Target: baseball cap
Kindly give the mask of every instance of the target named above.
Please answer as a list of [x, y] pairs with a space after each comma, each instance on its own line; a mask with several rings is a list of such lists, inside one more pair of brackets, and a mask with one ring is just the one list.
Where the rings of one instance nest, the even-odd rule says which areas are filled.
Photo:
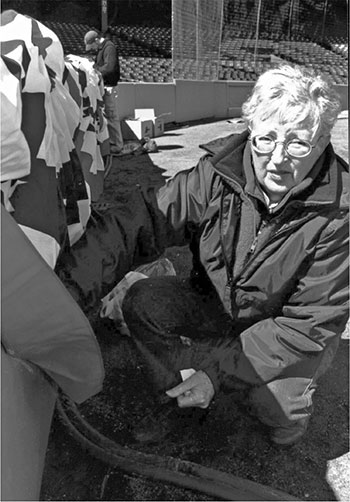
[[86, 50], [90, 50], [92, 47], [93, 42], [95, 41], [98, 36], [98, 34], [96, 31], [92, 30], [86, 33], [84, 37], [84, 41]]

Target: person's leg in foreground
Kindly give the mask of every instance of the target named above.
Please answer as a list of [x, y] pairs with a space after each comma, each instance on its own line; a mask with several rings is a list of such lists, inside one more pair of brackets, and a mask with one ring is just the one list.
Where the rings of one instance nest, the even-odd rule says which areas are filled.
[[229, 326], [229, 320], [215, 294], [201, 295], [192, 287], [189, 281], [175, 277], [160, 277], [138, 281], [130, 287], [123, 302], [123, 314], [138, 351], [144, 360], [147, 371], [150, 375], [156, 403], [153, 417], [146, 417], [135, 427], [134, 436], [138, 441], [158, 442], [176, 426], [181, 427], [187, 419], [202, 420], [207, 411], [196, 407], [179, 409], [177, 400], [169, 398], [165, 392], [179, 384], [190, 375], [193, 370], [199, 371], [206, 363], [219, 334]]
[[[223, 340], [228, 343], [232, 333], [232, 321], [224, 311], [216, 294], [201, 294], [191, 286], [190, 282], [176, 277], [164, 277], [138, 281], [130, 288], [123, 303], [123, 314], [138, 351], [142, 356], [152, 380], [152, 384], [159, 403], [167, 403], [156, 407], [153, 417], [148, 417], [135, 427], [134, 436], [136, 440], [146, 442], [159, 442], [177, 426], [181, 427], [179, 419], [182, 413], [194, 420], [203, 418], [203, 410], [196, 408], [179, 409], [175, 398], [170, 401], [165, 392], [179, 384], [189, 374], [185, 371], [190, 369], [198, 371], [207, 366], [210, 359], [214, 357]], [[292, 377], [273, 381], [265, 385], [252, 387], [243, 382], [237, 381], [237, 391], [247, 398], [244, 401], [248, 408], [261, 422], [269, 427], [271, 440], [278, 444], [284, 445], [293, 444], [303, 436], [306, 431], [312, 410], [312, 397], [316, 387], [315, 378]], [[326, 353], [317, 376], [324, 372], [331, 362], [331, 356], [336, 351], [334, 347]]]

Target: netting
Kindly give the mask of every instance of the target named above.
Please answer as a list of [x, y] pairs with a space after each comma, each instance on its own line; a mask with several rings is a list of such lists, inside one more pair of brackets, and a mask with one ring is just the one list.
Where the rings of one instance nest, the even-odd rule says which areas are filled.
[[172, 7], [172, 16], [173, 77], [178, 79], [185, 78], [190, 78], [196, 80], [214, 80], [218, 79], [220, 48], [222, 30], [223, 12], [223, 0], [173, 0]]
[[347, 0], [172, 0], [172, 31], [173, 77], [177, 79], [212, 80], [255, 80], [259, 74], [283, 61], [314, 67], [329, 75], [336, 83], [343, 83], [347, 76], [348, 66], [348, 51]]
[[[108, 1], [109, 20], [113, 31], [112, 40], [118, 45], [121, 70], [121, 81], [172, 82], [173, 78], [201, 80], [255, 80], [259, 74], [282, 61], [311, 66], [327, 74], [334, 83], [346, 85], [348, 81], [348, 0], [121, 0], [117, 2]], [[99, 28], [100, 3], [93, 0], [86, 0], [86, 8], [83, 14], [79, 6], [84, 0], [64, 0], [58, 9], [57, 2], [40, 2], [42, 13], [41, 21], [56, 33], [62, 44], [65, 54], [85, 55], [84, 35], [88, 30]], [[28, 3], [21, 0], [2, 0], [2, 7], [18, 3], [31, 14]], [[113, 8], [118, 3], [118, 18], [114, 19]], [[31, 0], [31, 6], [39, 5], [39, 0]], [[69, 6], [71, 7], [69, 16], [65, 15]], [[145, 12], [153, 15], [145, 17]], [[170, 16], [172, 10], [172, 28]], [[60, 21], [69, 19], [69, 23]]]

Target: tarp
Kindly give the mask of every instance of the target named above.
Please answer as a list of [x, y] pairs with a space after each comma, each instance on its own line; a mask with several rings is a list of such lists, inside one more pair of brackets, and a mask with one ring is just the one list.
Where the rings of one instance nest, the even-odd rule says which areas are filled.
[[132, 268], [157, 259], [164, 251], [163, 243], [157, 241], [156, 235], [160, 235], [162, 230], [154, 225], [160, 225], [161, 218], [154, 216], [155, 207], [154, 194], [148, 194], [146, 190], [138, 189], [127, 194], [127, 201], [117, 203], [103, 213], [92, 209], [85, 233], [75, 244], [60, 254], [56, 264], [55, 271], [71, 294], [87, 315], [94, 314], [101, 305], [101, 300]]

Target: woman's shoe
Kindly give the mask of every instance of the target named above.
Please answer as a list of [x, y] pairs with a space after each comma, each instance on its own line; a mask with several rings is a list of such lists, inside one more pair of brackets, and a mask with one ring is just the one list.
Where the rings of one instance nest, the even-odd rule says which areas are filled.
[[288, 446], [294, 444], [302, 438], [306, 432], [309, 422], [309, 417], [307, 417], [294, 422], [291, 426], [285, 427], [277, 427], [272, 429], [271, 434], [271, 439], [275, 444]]

